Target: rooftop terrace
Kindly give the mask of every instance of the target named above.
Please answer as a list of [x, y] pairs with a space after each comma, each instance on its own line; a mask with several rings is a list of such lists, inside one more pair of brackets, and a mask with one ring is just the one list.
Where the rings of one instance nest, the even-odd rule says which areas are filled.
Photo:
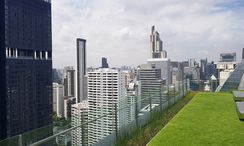
[[199, 93], [191, 100], [189, 104], [184, 107], [171, 121], [168, 125], [159, 132], [151, 141], [148, 145], [150, 146], [177, 145], [185, 146], [196, 145], [240, 145], [244, 143], [244, 122], [239, 120], [236, 110], [235, 103], [233, 99], [233, 95], [229, 93]]

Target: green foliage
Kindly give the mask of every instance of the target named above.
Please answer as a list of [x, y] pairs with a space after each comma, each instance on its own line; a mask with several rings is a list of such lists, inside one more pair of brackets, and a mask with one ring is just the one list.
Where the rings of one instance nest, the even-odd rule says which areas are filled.
[[151, 119], [149, 123], [143, 127], [139, 128], [138, 128], [131, 133], [131, 134], [123, 136], [118, 140], [116, 145], [119, 146], [145, 146], [157, 133], [158, 132], [183, 108], [196, 94], [196, 92], [189, 92], [185, 97], [181, 99], [175, 104], [170, 107], [162, 113], [158, 112], [153, 113], [153, 116], [151, 116]]
[[165, 128], [160, 131], [152, 140], [149, 144], [149, 146], [179, 145], [182, 146], [217, 145], [223, 146], [226, 145], [244, 145], [244, 122], [239, 121], [236, 111], [235, 104], [233, 100], [233, 95], [229, 93], [198, 93], [193, 99], [190, 103], [181, 110], [179, 114], [176, 115]]
[[54, 126], [58, 126], [62, 127], [65, 126], [70, 125], [71, 121], [70, 119], [66, 119], [63, 117], [58, 117], [56, 113], [54, 111], [52, 116], [53, 118], [53, 124]]

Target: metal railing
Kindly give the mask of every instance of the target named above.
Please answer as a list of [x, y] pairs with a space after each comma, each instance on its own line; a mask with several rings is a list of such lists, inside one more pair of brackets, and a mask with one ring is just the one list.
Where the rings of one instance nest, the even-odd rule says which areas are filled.
[[[66, 127], [62, 130], [58, 132], [53, 131], [55, 125], [51, 125], [26, 133], [0, 141], [0, 146], [23, 146], [30, 145], [28, 146], [51, 145], [93, 145], [97, 146], [104, 145], [115, 145], [117, 140], [122, 137], [128, 135], [132, 134], [132, 131], [143, 126], [149, 122], [153, 117], [156, 113], [161, 113], [174, 104], [186, 94], [190, 90], [189, 86], [191, 82], [184, 80], [186, 81], [178, 82], [175, 85], [165, 86], [158, 91], [158, 90], [143, 92], [142, 95], [136, 96], [132, 96], [130, 103], [128, 100], [121, 106], [117, 105], [121, 103], [116, 103], [112, 105], [109, 105], [110, 111], [102, 111], [104, 107], [99, 108], [94, 111], [88, 110], [88, 116], [94, 114], [98, 112], [105, 113], [91, 119], [89, 118], [83, 122], [77, 125], [73, 125], [72, 120], [70, 125]], [[98, 132], [94, 134], [91, 126], [94, 125], [99, 126], [100, 123], [102, 126], [94, 130]], [[80, 130], [80, 129], [85, 127], [85, 130], [81, 130], [80, 135], [74, 135], [74, 131]], [[96, 136], [99, 131], [104, 134], [103, 135]], [[62, 138], [61, 142], [58, 141]], [[106, 125], [103, 128], [102, 125]], [[105, 129], [109, 127], [111, 129]], [[63, 128], [62, 126], [58, 128]]]

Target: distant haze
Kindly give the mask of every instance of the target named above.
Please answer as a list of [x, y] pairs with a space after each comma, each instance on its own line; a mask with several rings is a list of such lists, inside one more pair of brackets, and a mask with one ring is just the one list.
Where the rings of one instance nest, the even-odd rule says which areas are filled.
[[103, 56], [108, 58], [108, 62], [111, 67], [118, 67], [125, 65], [137, 66], [139, 64], [145, 63], [150, 54], [150, 48], [149, 39], [151, 26], [155, 25], [157, 31], [159, 32], [164, 43], [164, 48], [168, 53], [168, 57], [172, 60], [186, 60], [189, 58], [207, 58], [210, 60], [218, 61], [220, 52], [237, 52], [237, 59], [240, 60], [242, 48], [244, 47], [244, 2], [240, 0], [156, 0], [52, 0], [53, 18], [52, 27], [53, 33], [53, 63], [55, 68], [62, 68], [63, 66], [76, 64], [76, 37], [87, 39], [87, 56], [88, 66], [93, 66], [97, 67], [101, 66], [101, 59]]

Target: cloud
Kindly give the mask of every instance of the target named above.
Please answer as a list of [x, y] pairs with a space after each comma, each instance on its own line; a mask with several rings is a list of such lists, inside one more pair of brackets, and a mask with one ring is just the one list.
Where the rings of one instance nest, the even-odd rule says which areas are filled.
[[[159, 32], [164, 43], [164, 49], [168, 51], [168, 54], [171, 60], [185, 60], [192, 57], [201, 59], [207, 57], [211, 60], [218, 60], [220, 51], [234, 51], [239, 54], [244, 45], [244, 19], [243, 3], [238, 0], [204, 0], [200, 1], [190, 0], [155, 0], [151, 1], [145, 0], [105, 0], [101, 1], [95, 0], [52, 0], [53, 16], [53, 57], [54, 67], [60, 68], [66, 65], [76, 65], [76, 38], [80, 37], [87, 39], [87, 52], [88, 66], [100, 66], [100, 61], [102, 56], [107, 57], [111, 67], [112, 66], [130, 65], [135, 66], [146, 62], [150, 55], [150, 46], [149, 42], [150, 28], [154, 24]], [[199, 53], [200, 51], [210, 53]]]

